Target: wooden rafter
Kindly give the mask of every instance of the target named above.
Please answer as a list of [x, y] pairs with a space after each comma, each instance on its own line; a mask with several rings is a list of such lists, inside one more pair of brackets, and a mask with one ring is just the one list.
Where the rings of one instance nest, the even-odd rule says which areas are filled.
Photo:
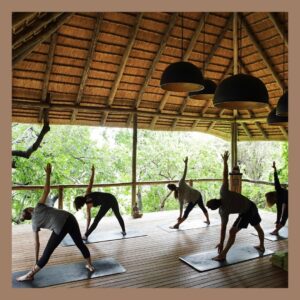
[[279, 21], [277, 16], [276, 13], [268, 13], [268, 15], [270, 19], [275, 27], [278, 33], [284, 42], [287, 48], [288, 48], [288, 36], [285, 34], [283, 26]]
[[[143, 13], [139, 13], [137, 16], [136, 22], [134, 27], [133, 27], [130, 39], [128, 43], [121, 62], [113, 85], [110, 92], [107, 102], [107, 107], [111, 107], [118, 88], [120, 82], [122, 77], [131, 51], [135, 41], [139, 28], [143, 15]], [[106, 111], [102, 116], [101, 125], [104, 125], [106, 121], [108, 114]]]
[[[100, 29], [103, 19], [103, 14], [98, 13], [95, 26], [90, 44], [86, 62], [85, 65], [82, 75], [80, 84], [75, 104], [80, 104], [80, 103], [82, 99], [84, 89], [86, 81], [87, 80], [91, 64], [94, 57], [94, 54], [96, 47], [99, 35]], [[78, 111], [79, 110], [75, 109], [72, 114], [71, 121], [73, 122], [76, 118]]]
[[249, 130], [246, 124], [247, 123], [243, 123], [241, 124], [245, 132], [250, 139], [252, 138], [252, 135]]
[[49, 38], [53, 33], [57, 31], [59, 27], [63, 25], [73, 14], [74, 13], [64, 13], [58, 17], [55, 22], [52, 22], [46, 29], [42, 31], [31, 39], [23, 44], [19, 47], [14, 50], [13, 51], [13, 59], [12, 64], [13, 66], [24, 59], [24, 58], [32, 52], [36, 46], [40, 44]]
[[261, 126], [262, 125], [258, 122], [256, 122], [254, 123], [261, 133], [265, 139], [268, 139], [268, 137], [266, 133]]
[[[50, 75], [53, 63], [54, 57], [55, 48], [57, 40], [57, 33], [55, 33], [51, 36], [51, 40], [49, 48], [48, 57], [43, 85], [42, 92], [42, 99], [41, 97], [42, 102], [46, 101], [48, 90]], [[43, 107], [42, 109], [41, 107], [39, 114], [39, 122], [42, 122], [44, 111]], [[50, 95], [48, 95], [48, 103], [50, 103]]]
[[23, 13], [17, 12], [19, 13], [13, 13], [12, 18], [12, 27], [13, 31], [23, 23], [37, 13], [35, 12]]
[[[138, 108], [142, 100], [142, 98], [147, 87], [158, 62], [159, 62], [162, 54], [166, 46], [168, 38], [169, 38], [170, 34], [174, 27], [176, 23], [176, 20], [178, 16], [178, 13], [173, 13], [170, 19], [168, 26], [160, 44], [160, 46], [154, 59], [148, 71], [143, 85], [134, 104], [134, 108]], [[130, 114], [127, 123], [128, 127], [131, 123], [132, 119], [132, 114]]]
[[260, 44], [258, 40], [253, 32], [245, 18], [239, 13], [238, 16], [244, 27], [248, 36], [258, 52], [263, 60], [268, 69], [277, 83], [279, 87], [283, 90], [285, 89], [285, 86], [283, 82], [275, 70], [272, 64], [266, 54], [263, 48]]
[[[76, 108], [82, 112], [86, 112], [103, 113], [101, 112], [124, 113], [128, 114], [131, 113], [136, 113], [140, 115], [151, 117], [155, 117], [176, 118], [184, 120], [195, 120], [200, 119], [206, 121], [230, 122], [234, 122], [235, 119], [231, 117], [225, 117], [225, 118], [205, 116], [206, 117], [201, 117], [198, 115], [185, 114], [181, 115], [172, 113], [143, 110], [127, 109], [107, 107], [101, 107], [98, 105], [85, 105], [63, 104], [59, 104], [55, 100], [56, 104], [50, 103], [46, 103], [34, 101], [29, 102], [29, 101], [23, 102], [25, 101], [13, 99], [12, 106], [16, 108], [41, 108], [52, 109], [60, 111], [64, 111], [68, 110], [71, 111]], [[258, 117], [254, 118], [237, 118], [236, 122], [241, 123], [246, 122], [250, 123], [255, 122], [261, 122], [265, 121], [265, 117]]]
[[15, 36], [13, 38], [13, 49], [17, 45], [23, 41], [27, 40], [30, 36], [34, 35], [38, 32], [44, 27], [61, 15], [63, 13], [47, 13], [41, 18], [34, 22], [29, 26], [25, 29], [23, 30]]
[[[183, 61], [187, 61], [189, 58], [193, 50], [201, 32], [202, 31], [205, 20], [209, 14], [210, 13], [204, 13], [204, 14], [201, 18], [193, 35], [186, 51], [183, 57]], [[161, 101], [159, 106], [158, 111], [162, 111], [163, 110], [166, 103], [171, 92], [167, 91], [166, 91]], [[155, 126], [157, 119], [158, 118], [154, 118], [151, 123], [150, 127], [152, 130]]]

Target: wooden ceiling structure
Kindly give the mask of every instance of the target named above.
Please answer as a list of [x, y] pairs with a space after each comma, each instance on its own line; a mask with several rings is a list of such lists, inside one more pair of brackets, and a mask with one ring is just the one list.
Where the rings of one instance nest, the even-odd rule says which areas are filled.
[[43, 113], [47, 110], [50, 124], [61, 124], [132, 128], [133, 116], [137, 114], [139, 128], [155, 130], [192, 131], [209, 133], [227, 140], [231, 139], [231, 123], [236, 120], [238, 127], [238, 141], [271, 140], [288, 140], [288, 126], [269, 126], [265, 120], [272, 108], [276, 107], [278, 100], [288, 85], [288, 18], [287, 13], [250, 12], [237, 14], [239, 22], [238, 41], [238, 71], [261, 79], [266, 86], [269, 94], [269, 105], [264, 108], [234, 111], [214, 107], [212, 100], [197, 100], [189, 98], [187, 93], [168, 92], [160, 88], [160, 79], [163, 71], [169, 64], [182, 60], [189, 61], [204, 71], [205, 78], [212, 80], [218, 84], [225, 78], [233, 74], [233, 13], [203, 12], [128, 12], [80, 13], [29, 12], [12, 14], [12, 121], [22, 123], [43, 123]]

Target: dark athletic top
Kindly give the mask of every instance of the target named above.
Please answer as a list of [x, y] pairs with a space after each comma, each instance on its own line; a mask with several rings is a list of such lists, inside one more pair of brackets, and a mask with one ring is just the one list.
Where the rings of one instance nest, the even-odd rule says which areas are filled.
[[[277, 211], [277, 215], [276, 224], [280, 224], [284, 226], [288, 218], [288, 190], [281, 187], [278, 177], [278, 175], [276, 171], [274, 173], [274, 183], [276, 191], [277, 201], [276, 200]], [[285, 204], [285, 207], [283, 212], [283, 204]]]
[[59, 235], [69, 215], [71, 215], [69, 212], [51, 207], [41, 203], [38, 203], [34, 209], [32, 215], [32, 228], [34, 232], [36, 232], [40, 230], [40, 228], [45, 228], [51, 230], [55, 232], [55, 234]]
[[85, 196], [86, 200], [86, 203], [92, 203], [93, 205], [93, 207], [110, 204], [116, 199], [113, 195], [109, 193], [99, 192], [91, 192]]
[[253, 202], [246, 197], [239, 193], [231, 191], [223, 185], [220, 191], [221, 200], [220, 198], [221, 204], [221, 205], [219, 209], [219, 213], [223, 224], [227, 224], [229, 216], [229, 214], [241, 214], [247, 212]]

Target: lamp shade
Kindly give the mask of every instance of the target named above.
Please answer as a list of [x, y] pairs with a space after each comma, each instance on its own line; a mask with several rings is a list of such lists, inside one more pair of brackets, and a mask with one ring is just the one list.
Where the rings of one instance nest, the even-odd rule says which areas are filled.
[[288, 115], [288, 91], [286, 91], [279, 99], [277, 105], [276, 111], [276, 115], [282, 117], [287, 117]]
[[206, 79], [204, 79], [204, 89], [197, 91], [189, 92], [189, 97], [193, 99], [204, 100], [211, 100], [213, 97], [215, 93], [215, 91], [217, 87], [216, 82], [215, 84], [212, 80]]
[[169, 65], [164, 71], [161, 78], [160, 84], [161, 88], [168, 91], [181, 92], [186, 92], [200, 90], [204, 89], [204, 81], [202, 73], [200, 69], [191, 63], [182, 61], [180, 61]]
[[215, 92], [213, 102], [216, 107], [231, 109], [249, 109], [265, 107], [268, 103], [269, 98], [268, 96], [268, 92], [263, 82], [259, 79], [250, 75], [242, 74], [237, 74], [223, 80], [218, 86]]
[[284, 117], [278, 116], [276, 114], [276, 108], [274, 108], [269, 114], [267, 118], [267, 123], [270, 125], [287, 125], [288, 123], [288, 117]]

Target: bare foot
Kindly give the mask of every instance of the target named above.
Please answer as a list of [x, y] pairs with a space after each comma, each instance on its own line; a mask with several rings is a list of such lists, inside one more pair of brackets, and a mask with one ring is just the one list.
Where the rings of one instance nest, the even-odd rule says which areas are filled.
[[87, 239], [86, 235], [83, 235], [82, 238], [82, 240], [87, 241]]
[[179, 224], [176, 224], [173, 226], [168, 227], [171, 229], [179, 229]]
[[264, 246], [254, 246], [255, 249], [263, 253], [264, 253], [266, 249], [265, 248]]
[[205, 224], [210, 225], [210, 221], [208, 220], [209, 221], [204, 221], [204, 223], [207, 223]]
[[86, 266], [86, 270], [87, 268], [90, 272], [94, 272], [95, 270], [95, 268], [90, 264], [86, 264], [85, 268]]
[[32, 272], [30, 272], [26, 274], [15, 279], [20, 282], [25, 281], [32, 281], [34, 278], [34, 274], [33, 276]]
[[225, 261], [226, 260], [226, 256], [219, 255], [217, 256], [212, 258], [212, 260], [219, 261]]
[[278, 236], [279, 235], [278, 231], [274, 230], [274, 231], [269, 233], [272, 235], [277, 235]]

